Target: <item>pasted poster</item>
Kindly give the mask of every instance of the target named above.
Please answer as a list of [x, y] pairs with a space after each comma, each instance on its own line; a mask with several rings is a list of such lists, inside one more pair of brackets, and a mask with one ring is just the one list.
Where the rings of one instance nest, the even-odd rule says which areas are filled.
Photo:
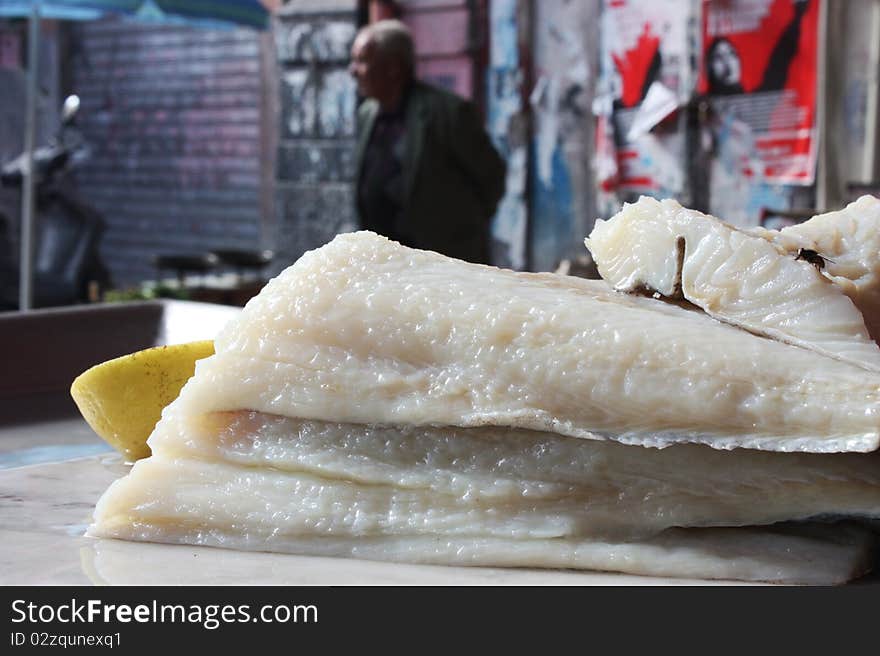
[[593, 132], [590, 114], [596, 77], [598, 51], [594, 46], [599, 36], [599, 4], [594, 2], [572, 2], [564, 0], [548, 0], [533, 4], [532, 57], [533, 85], [528, 100], [531, 110], [532, 149], [530, 153], [529, 169], [531, 182], [529, 202], [530, 216], [529, 245], [530, 266], [534, 271], [556, 270], [563, 260], [573, 260], [587, 253], [582, 241], [592, 228], [596, 215], [594, 194], [588, 192], [594, 185], [590, 164]]
[[527, 205], [526, 196], [527, 156], [527, 140], [523, 132], [523, 110], [522, 87], [523, 81], [519, 51], [519, 26], [517, 20], [517, 0], [494, 0], [490, 6], [490, 22], [491, 44], [487, 82], [487, 129], [496, 147], [506, 160], [507, 172], [504, 196], [500, 202], [491, 226], [491, 262], [498, 266], [521, 270], [527, 267]]
[[[716, 119], [716, 140], [723, 167], [712, 172], [717, 184], [726, 176], [767, 185], [810, 185], [814, 182], [817, 152], [816, 110], [819, 0], [706, 0], [703, 12], [703, 52], [698, 91], [708, 96]], [[717, 193], [726, 193], [723, 187], [717, 187]]]
[[657, 196], [680, 196], [686, 187], [687, 151], [682, 108], [693, 94], [696, 74], [694, 63], [699, 23], [699, 3], [692, 0], [605, 0], [602, 17], [601, 83], [593, 110], [597, 117], [596, 150], [596, 168], [600, 189], [613, 199], [610, 204], [642, 193]]

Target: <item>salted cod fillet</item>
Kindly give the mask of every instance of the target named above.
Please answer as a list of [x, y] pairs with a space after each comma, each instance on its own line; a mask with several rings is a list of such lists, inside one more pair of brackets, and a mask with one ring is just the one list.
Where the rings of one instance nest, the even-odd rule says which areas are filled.
[[770, 231], [743, 231], [714, 217], [683, 207], [675, 201], [643, 197], [637, 202], [626, 205], [617, 215], [606, 221], [598, 220], [585, 242], [592, 254], [601, 276], [618, 290], [655, 292], [664, 297], [690, 301], [712, 316], [756, 333], [809, 349], [873, 371], [880, 371], [880, 349], [870, 335], [862, 313], [841, 285], [834, 283], [809, 261], [796, 258], [800, 249], [781, 246]]
[[803, 249], [815, 251], [825, 260], [821, 271], [822, 275], [839, 287], [850, 298], [862, 314], [868, 331], [875, 341], [880, 339], [880, 199], [866, 194], [840, 210], [817, 215], [804, 222], [775, 231], [757, 227], [750, 231], [769, 240], [789, 254], [796, 256]]
[[195, 375], [174, 403], [189, 413], [244, 409], [291, 417], [364, 424], [479, 426], [507, 426], [656, 447], [679, 442], [704, 443], [714, 447], [816, 452], [873, 451], [880, 439], [880, 375], [776, 341], [759, 338], [702, 314], [649, 299], [618, 294], [602, 282], [548, 274], [521, 273], [457, 261], [432, 252], [409, 249], [370, 232], [343, 234], [320, 249], [310, 252], [271, 281], [215, 339], [216, 355], [198, 362]]
[[[842, 584], [864, 571], [870, 559], [863, 545], [865, 535], [835, 525], [805, 532], [801, 526], [760, 529], [671, 529], [646, 542], [608, 543], [593, 541], [537, 540], [510, 545], [512, 541], [470, 538], [406, 537], [379, 539], [337, 538], [291, 540], [287, 544], [297, 554], [308, 554], [320, 549], [323, 556], [447, 565], [546, 567], [551, 558], [563, 568], [610, 570], [609, 561], [626, 563], [625, 571], [638, 576], [660, 575], [682, 579], [713, 579], [825, 585]], [[178, 571], [187, 571], [186, 582], [196, 585], [238, 584], [253, 585], [325, 585], [388, 584], [400, 580], [420, 584], [534, 583], [537, 572], [526, 573], [524, 578], [499, 578], [494, 571], [473, 574], [458, 572], [453, 575], [403, 569], [390, 576], [381, 570], [350, 563], [328, 570], [307, 561], [294, 563], [284, 558], [230, 558], [222, 552], [200, 551], [197, 568], [193, 568], [193, 549], [139, 549], [137, 544], [102, 539], [94, 541], [81, 551], [83, 570], [95, 585], [180, 585]], [[632, 583], [632, 579], [578, 578], [568, 573], [563, 580], [558, 576], [539, 577], [542, 585], [556, 585], [562, 582], [599, 584]], [[205, 545], [216, 540], [215, 546], [230, 546], [221, 534], [203, 535]], [[642, 585], [653, 583], [650, 579], [640, 579]]]
[[583, 568], [653, 575], [825, 584], [840, 583], [868, 570], [872, 536], [855, 525], [725, 528], [836, 516], [873, 518], [880, 514], [880, 454], [795, 454], [740, 450], [725, 452], [698, 445], [678, 445], [661, 450], [504, 427], [460, 428], [341, 424], [238, 411], [195, 416], [171, 412], [161, 420], [167, 429], [150, 437], [152, 456], [135, 464], [130, 474], [114, 483], [97, 504], [91, 536], [269, 551], [444, 564]]
[[346, 235], [307, 255], [269, 284], [215, 340], [216, 356], [200, 361], [178, 399], [167, 407], [149, 442], [154, 454], [112, 485], [97, 504], [92, 536], [327, 555], [350, 555], [409, 562], [578, 567], [638, 573], [796, 582], [840, 582], [865, 570], [871, 535], [858, 528], [828, 535], [822, 528], [748, 528], [749, 525], [829, 516], [877, 517], [877, 454], [772, 453], [739, 449], [725, 451], [683, 443], [663, 450], [624, 445], [606, 439], [667, 446], [678, 441], [702, 441], [723, 449], [748, 443], [780, 450], [876, 449], [876, 376], [844, 363], [748, 334], [700, 314], [648, 299], [623, 297], [604, 284], [548, 274], [517, 274], [405, 248], [370, 233]]

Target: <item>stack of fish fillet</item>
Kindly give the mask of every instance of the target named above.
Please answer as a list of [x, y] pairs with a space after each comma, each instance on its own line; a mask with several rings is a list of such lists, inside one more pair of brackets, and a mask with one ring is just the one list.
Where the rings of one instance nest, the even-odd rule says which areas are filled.
[[745, 232], [669, 201], [641, 200], [595, 228], [587, 241], [605, 281], [497, 269], [407, 248], [369, 232], [346, 234], [307, 254], [269, 283], [215, 339], [216, 355], [200, 361], [178, 399], [166, 408], [149, 441], [153, 456], [138, 462], [100, 498], [89, 534], [100, 537], [423, 563], [592, 569], [664, 576], [827, 584], [847, 581], [869, 570], [874, 539], [869, 523], [880, 515], [880, 351], [868, 332], [858, 299], [870, 297], [879, 251], [859, 252], [861, 240], [834, 239], [827, 261], [857, 262], [846, 270], [823, 266], [821, 236], [852, 233], [880, 220], [880, 200], [820, 218], [817, 233]]

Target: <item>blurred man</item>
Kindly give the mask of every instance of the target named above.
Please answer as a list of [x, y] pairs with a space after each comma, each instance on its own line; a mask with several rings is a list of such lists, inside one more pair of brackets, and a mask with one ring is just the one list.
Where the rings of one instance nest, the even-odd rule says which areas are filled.
[[474, 262], [488, 263], [490, 220], [504, 192], [506, 165], [492, 145], [473, 104], [455, 95], [416, 80], [413, 40], [408, 30], [399, 20], [386, 20], [369, 25], [359, 32], [352, 46], [350, 72], [356, 81], [359, 94], [366, 98], [358, 112], [358, 125], [356, 206], [361, 228], [375, 231], [411, 247], [433, 250], [454, 257]]

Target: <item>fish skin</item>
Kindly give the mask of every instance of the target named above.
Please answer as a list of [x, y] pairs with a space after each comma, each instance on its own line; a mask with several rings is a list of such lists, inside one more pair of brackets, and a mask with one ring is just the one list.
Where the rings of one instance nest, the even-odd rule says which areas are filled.
[[434, 253], [406, 248], [370, 232], [342, 234], [320, 249], [309, 253], [271, 281], [215, 339], [216, 355], [197, 362], [196, 373], [172, 405], [191, 413], [247, 409], [286, 416], [355, 423], [474, 426], [504, 425], [591, 439], [616, 439], [631, 444], [660, 447], [679, 442], [703, 443], [721, 449], [741, 447], [767, 450], [824, 452], [876, 450], [880, 439], [880, 375], [727, 325], [703, 314], [653, 300], [616, 293], [606, 283], [550, 274], [527, 274], [462, 262]]
[[861, 312], [840, 286], [833, 283], [812, 264], [796, 258], [797, 253], [779, 246], [768, 231], [758, 233], [741, 230], [714, 217], [683, 207], [675, 201], [643, 197], [607, 221], [598, 220], [586, 242], [603, 278], [619, 290], [629, 292], [646, 290], [671, 298], [682, 297], [716, 318], [751, 331], [877, 372], [880, 368], [880, 349], [870, 336]]
[[769, 240], [790, 255], [796, 256], [801, 249], [813, 250], [824, 258], [821, 274], [836, 285], [850, 297], [863, 316], [869, 333], [876, 342], [880, 336], [880, 199], [866, 194], [840, 210], [819, 214], [804, 222], [783, 228], [778, 231], [757, 228], [749, 232]]
[[330, 424], [239, 412], [204, 417], [163, 417], [168, 430], [152, 438], [153, 456], [135, 464], [128, 476], [115, 482], [99, 501], [88, 534], [93, 537], [216, 546], [229, 548], [446, 564], [586, 568], [650, 575], [828, 584], [843, 582], [869, 569], [870, 533], [859, 528], [728, 528], [836, 514], [880, 516], [880, 473], [876, 454], [785, 454], [740, 450], [722, 453], [703, 446], [685, 445], [656, 450], [513, 429], [428, 427], [388, 427]]

